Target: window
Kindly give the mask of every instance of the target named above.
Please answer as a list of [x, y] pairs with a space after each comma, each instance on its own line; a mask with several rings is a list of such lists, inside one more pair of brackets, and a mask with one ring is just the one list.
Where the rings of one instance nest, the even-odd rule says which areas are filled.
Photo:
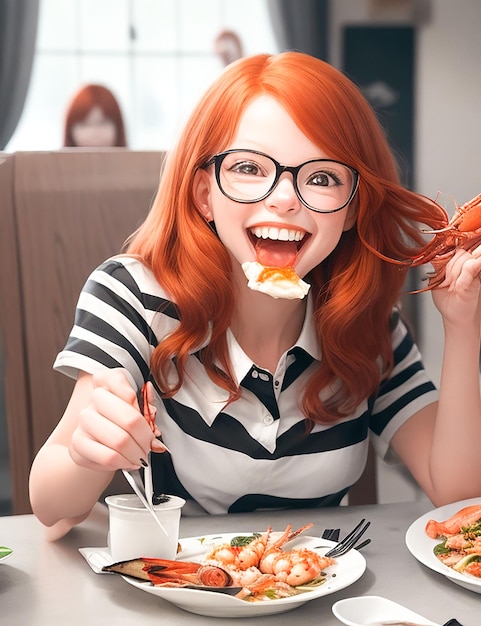
[[133, 149], [160, 150], [168, 149], [193, 105], [224, 66], [214, 50], [215, 38], [223, 28], [233, 30], [240, 36], [246, 56], [261, 52], [278, 52], [265, 0], [244, 0], [240, 3], [227, 0], [68, 0], [41, 0], [36, 50], [30, 87], [20, 122], [6, 150], [55, 150], [63, 145], [63, 117], [71, 95], [85, 83], [102, 83], [116, 95], [123, 112], [129, 147]]

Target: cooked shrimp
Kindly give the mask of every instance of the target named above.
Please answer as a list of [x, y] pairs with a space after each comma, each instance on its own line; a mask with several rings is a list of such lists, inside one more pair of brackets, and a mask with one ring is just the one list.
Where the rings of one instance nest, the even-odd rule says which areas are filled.
[[292, 526], [288, 525], [283, 533], [277, 539], [272, 539], [272, 529], [270, 526], [266, 532], [253, 540], [245, 546], [234, 546], [225, 543], [213, 547], [212, 551], [205, 557], [204, 562], [218, 565], [222, 567], [230, 566], [242, 570], [246, 570], [252, 567], [258, 567], [261, 560], [267, 551], [278, 550], [287, 542], [293, 539], [314, 524], [310, 523], [292, 532]]
[[285, 552], [278, 550], [270, 551], [260, 563], [260, 569], [262, 573], [273, 574], [278, 581], [284, 582], [292, 586], [299, 586], [311, 581], [317, 577], [321, 572], [324, 569], [335, 563], [334, 559], [319, 555], [315, 552], [304, 548]]
[[211, 552], [204, 559], [204, 563], [214, 563], [223, 566], [230, 566], [242, 570], [246, 570], [251, 567], [256, 567], [259, 563], [260, 559], [266, 548], [272, 528], [269, 528], [266, 533], [255, 539], [245, 546], [233, 546], [229, 544], [222, 544], [215, 546]]

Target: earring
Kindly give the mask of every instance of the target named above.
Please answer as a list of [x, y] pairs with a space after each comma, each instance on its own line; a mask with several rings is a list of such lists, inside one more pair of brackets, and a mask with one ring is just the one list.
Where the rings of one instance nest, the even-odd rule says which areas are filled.
[[218, 235], [215, 224], [214, 220], [213, 219], [211, 220], [206, 220], [206, 222], [209, 227], [216, 236]]

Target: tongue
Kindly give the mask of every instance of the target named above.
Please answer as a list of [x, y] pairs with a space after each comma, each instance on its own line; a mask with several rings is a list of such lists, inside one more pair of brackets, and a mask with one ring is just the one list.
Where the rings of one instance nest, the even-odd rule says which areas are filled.
[[297, 243], [293, 241], [277, 241], [269, 239], [258, 239], [256, 246], [256, 252], [257, 262], [266, 267], [276, 267], [281, 268], [293, 266], [297, 255]]

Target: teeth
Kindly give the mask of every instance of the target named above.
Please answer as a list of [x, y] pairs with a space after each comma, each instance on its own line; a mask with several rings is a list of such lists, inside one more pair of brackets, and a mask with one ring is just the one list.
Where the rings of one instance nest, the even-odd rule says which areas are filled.
[[251, 233], [258, 238], [285, 241], [300, 241], [304, 238], [305, 234], [304, 232], [292, 229], [262, 226], [251, 228]]

